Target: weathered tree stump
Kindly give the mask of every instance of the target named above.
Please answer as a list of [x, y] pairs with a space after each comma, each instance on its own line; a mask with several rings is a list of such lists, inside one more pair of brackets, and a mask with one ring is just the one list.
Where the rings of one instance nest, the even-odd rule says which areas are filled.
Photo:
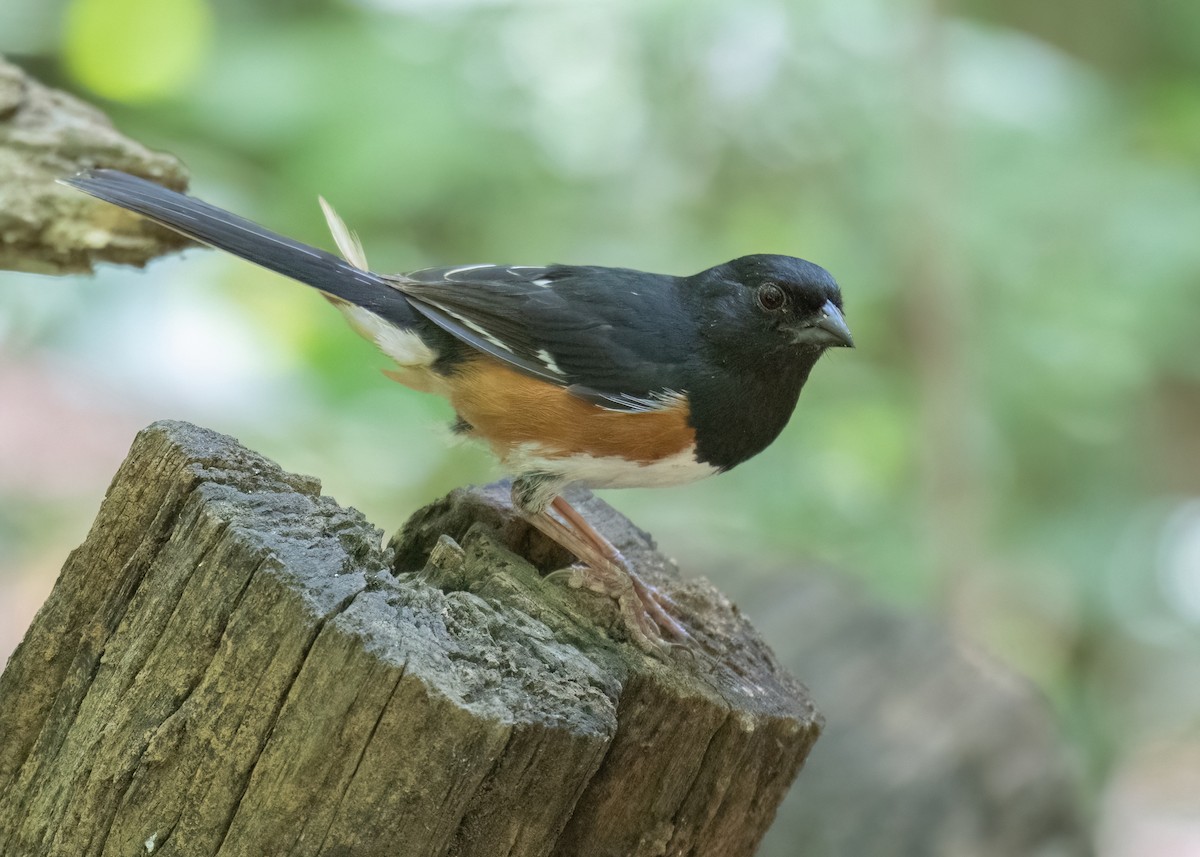
[[70, 556], [52, 594], [0, 679], [0, 852], [7, 856], [80, 855], [750, 855], [818, 734], [820, 722], [802, 687], [786, 674], [734, 607], [703, 581], [682, 581], [642, 534], [596, 499], [573, 497], [645, 574], [677, 598], [695, 635], [694, 645], [660, 662], [623, 641], [615, 611], [605, 599], [545, 581], [522, 553], [549, 568], [564, 558], [509, 511], [503, 489], [461, 490], [418, 514], [387, 548], [361, 514], [320, 495], [319, 482], [288, 473], [223, 436], [182, 423], [158, 423], [139, 434], [84, 544]]

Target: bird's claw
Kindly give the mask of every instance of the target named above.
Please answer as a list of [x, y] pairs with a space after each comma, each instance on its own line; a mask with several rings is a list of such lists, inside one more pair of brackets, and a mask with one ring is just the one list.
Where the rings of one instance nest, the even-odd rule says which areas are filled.
[[583, 564], [578, 564], [546, 575], [547, 579], [578, 589], [582, 588], [609, 597], [615, 601], [632, 640], [638, 647], [657, 657], [680, 643], [665, 639], [664, 634], [678, 641], [686, 641], [691, 638], [686, 628], [667, 611], [676, 606], [668, 596], [640, 579], [636, 574], [607, 561], [599, 568]]

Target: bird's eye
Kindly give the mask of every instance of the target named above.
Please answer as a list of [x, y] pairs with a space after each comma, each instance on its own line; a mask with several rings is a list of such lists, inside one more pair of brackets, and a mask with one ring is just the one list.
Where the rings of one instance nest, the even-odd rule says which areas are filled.
[[758, 287], [756, 294], [757, 303], [763, 310], [774, 312], [783, 308], [787, 300], [785, 291], [777, 283], [767, 282]]

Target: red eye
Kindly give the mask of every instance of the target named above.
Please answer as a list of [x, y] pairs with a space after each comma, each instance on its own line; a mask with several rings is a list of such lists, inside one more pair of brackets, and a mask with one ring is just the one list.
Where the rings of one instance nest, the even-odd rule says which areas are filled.
[[780, 286], [774, 283], [768, 282], [758, 287], [756, 294], [756, 301], [762, 309], [773, 312], [782, 309], [786, 302], [786, 294]]

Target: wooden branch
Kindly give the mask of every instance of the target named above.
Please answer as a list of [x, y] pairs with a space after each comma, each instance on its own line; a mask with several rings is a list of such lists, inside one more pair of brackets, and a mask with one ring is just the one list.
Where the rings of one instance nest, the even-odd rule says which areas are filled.
[[751, 855], [817, 735], [821, 724], [802, 687], [784, 672], [735, 608], [703, 581], [682, 581], [642, 534], [597, 499], [572, 497], [646, 575], [676, 597], [697, 640], [664, 663], [616, 638], [621, 625], [607, 600], [545, 581], [522, 553], [549, 567], [563, 559], [509, 510], [503, 489], [462, 490], [418, 513], [388, 547], [359, 513], [322, 496], [316, 480], [289, 474], [228, 438], [182, 423], [157, 423], [141, 433], [115, 479], [86, 542], [70, 556], [50, 597], [0, 680], [0, 852], [6, 855], [258, 854], [319, 855]]
[[88, 272], [99, 261], [140, 265], [155, 257], [188, 246], [186, 239], [118, 208], [100, 204], [75, 190], [55, 184], [57, 179], [87, 167], [102, 166], [126, 170], [182, 191], [187, 186], [187, 173], [176, 158], [150, 150], [118, 133], [106, 116], [93, 107], [35, 81], [0, 57], [0, 269], [58, 274]]

